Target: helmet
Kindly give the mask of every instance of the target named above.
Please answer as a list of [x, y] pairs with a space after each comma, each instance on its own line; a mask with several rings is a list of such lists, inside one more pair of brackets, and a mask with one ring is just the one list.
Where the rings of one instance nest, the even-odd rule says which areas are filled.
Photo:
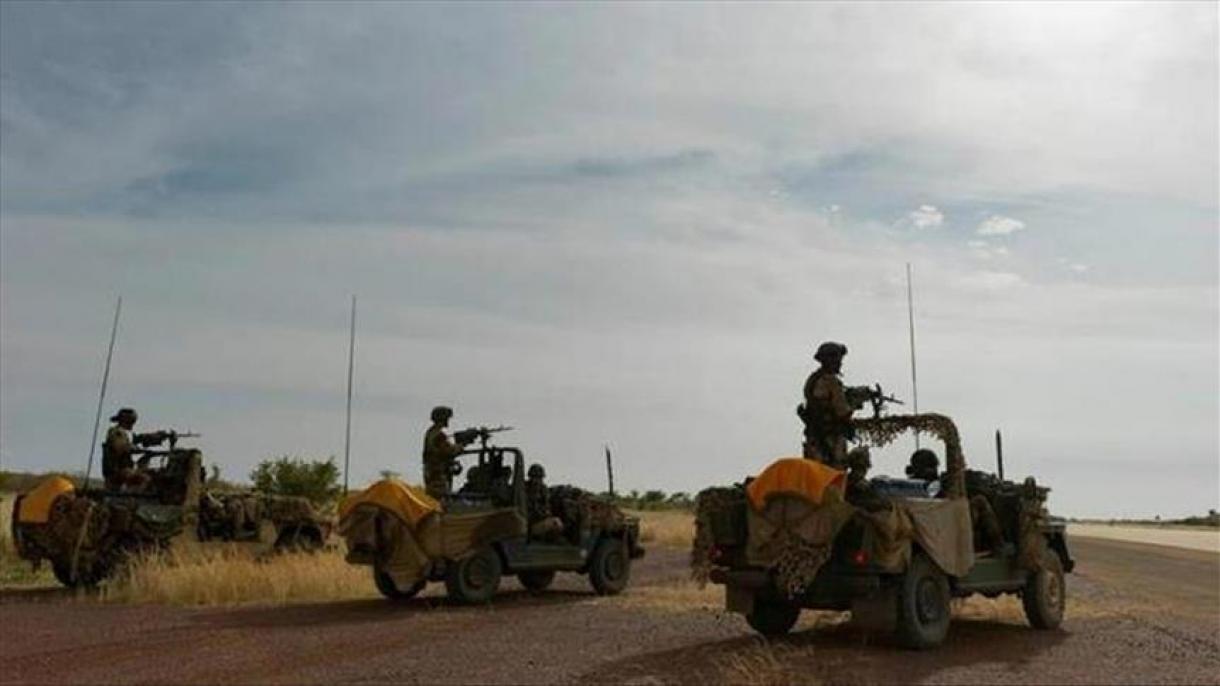
[[933, 451], [928, 449], [919, 449], [914, 452], [910, 458], [910, 462], [905, 470], [908, 477], [935, 480], [939, 467], [939, 459]]
[[138, 414], [133, 408], [125, 407], [119, 410], [115, 415], [110, 418], [110, 422], [122, 422], [128, 420], [135, 422], [138, 418]]
[[545, 479], [545, 469], [539, 464], [535, 463], [530, 466], [527, 473], [528, 479]]
[[453, 416], [453, 410], [446, 406], [437, 406], [432, 409], [430, 416], [431, 421], [436, 422], [446, 420]]
[[823, 342], [817, 349], [813, 358], [821, 362], [825, 362], [829, 359], [836, 358], [841, 358], [847, 354], [847, 347], [841, 343], [833, 342]]

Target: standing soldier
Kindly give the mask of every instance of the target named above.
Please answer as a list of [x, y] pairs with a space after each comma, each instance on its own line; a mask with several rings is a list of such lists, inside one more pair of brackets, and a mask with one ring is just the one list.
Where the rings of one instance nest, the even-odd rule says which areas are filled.
[[804, 404], [797, 410], [805, 425], [804, 457], [820, 461], [839, 469], [845, 466], [847, 440], [853, 433], [850, 422], [854, 408], [849, 402], [845, 388], [839, 377], [843, 358], [847, 353], [847, 347], [839, 342], [824, 342], [818, 348], [814, 356], [821, 366], [808, 377], [804, 387]]
[[105, 485], [108, 490], [118, 490], [125, 486], [132, 489], [143, 488], [149, 482], [149, 476], [142, 468], [145, 460], [141, 460], [139, 469], [131, 456], [144, 452], [143, 448], [161, 444], [166, 438], [164, 431], [145, 434], [133, 434], [133, 430], [139, 416], [133, 408], [122, 408], [109, 420], [115, 424], [108, 431], [102, 447], [102, 468]]
[[456, 457], [469, 441], [460, 441], [455, 444], [445, 432], [453, 413], [451, 407], [439, 406], [432, 409], [430, 417], [432, 424], [426, 432], [424, 439], [423, 454], [423, 468], [426, 492], [432, 497], [439, 500], [450, 492], [453, 465]]

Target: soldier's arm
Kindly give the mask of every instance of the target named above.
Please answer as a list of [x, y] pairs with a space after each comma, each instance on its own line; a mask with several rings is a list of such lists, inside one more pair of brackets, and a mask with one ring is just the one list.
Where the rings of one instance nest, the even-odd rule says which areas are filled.
[[847, 400], [843, 385], [837, 379], [827, 376], [819, 380], [814, 389], [814, 397], [826, 403], [836, 417], [846, 420], [852, 416], [853, 409]]

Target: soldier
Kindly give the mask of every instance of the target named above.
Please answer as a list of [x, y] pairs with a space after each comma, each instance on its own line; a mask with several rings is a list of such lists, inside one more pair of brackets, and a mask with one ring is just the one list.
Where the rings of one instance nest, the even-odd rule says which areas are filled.
[[563, 530], [562, 521], [551, 513], [548, 488], [545, 483], [545, 469], [539, 464], [535, 463], [530, 466], [527, 473], [526, 489], [528, 518], [531, 535], [538, 538], [554, 538], [561, 534]]
[[930, 449], [918, 449], [912, 455], [904, 473], [910, 478], [931, 482], [939, 480], [939, 461], [937, 455]]
[[109, 420], [115, 424], [108, 431], [103, 445], [102, 468], [106, 488], [110, 490], [118, 490], [124, 487], [134, 490], [142, 489], [149, 481], [149, 476], [143, 469], [147, 459], [141, 459], [138, 467], [131, 456], [145, 452], [142, 448], [160, 445], [167, 437], [163, 431], [145, 434], [133, 434], [133, 430], [139, 416], [133, 408], [122, 408]]
[[455, 459], [462, 449], [471, 440], [459, 440], [456, 444], [445, 432], [453, 413], [451, 407], [439, 406], [432, 409], [430, 417], [433, 425], [425, 433], [423, 451], [423, 467], [426, 492], [434, 498], [439, 499], [449, 494], [451, 489], [452, 469]]
[[853, 436], [850, 420], [855, 407], [850, 403], [844, 386], [839, 377], [843, 358], [847, 353], [846, 345], [834, 342], [824, 342], [818, 348], [814, 356], [821, 366], [808, 377], [804, 387], [804, 404], [797, 410], [805, 424], [804, 457], [820, 461], [840, 469], [845, 465], [847, 439]]
[[871, 468], [871, 456], [868, 447], [861, 446], [852, 449], [846, 456], [845, 461], [848, 468], [847, 484], [845, 498], [848, 502], [856, 506], [869, 511], [875, 511], [888, 508], [888, 501], [874, 490], [867, 479], [868, 472]]

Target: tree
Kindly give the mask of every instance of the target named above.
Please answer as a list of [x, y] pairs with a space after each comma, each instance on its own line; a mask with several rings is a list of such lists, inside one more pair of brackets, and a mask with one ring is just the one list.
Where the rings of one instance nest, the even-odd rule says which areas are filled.
[[273, 460], [264, 460], [252, 471], [251, 478], [255, 489], [271, 494], [305, 497], [317, 505], [322, 506], [334, 501], [339, 495], [339, 470], [333, 456], [325, 460], [309, 460], [283, 456]]

